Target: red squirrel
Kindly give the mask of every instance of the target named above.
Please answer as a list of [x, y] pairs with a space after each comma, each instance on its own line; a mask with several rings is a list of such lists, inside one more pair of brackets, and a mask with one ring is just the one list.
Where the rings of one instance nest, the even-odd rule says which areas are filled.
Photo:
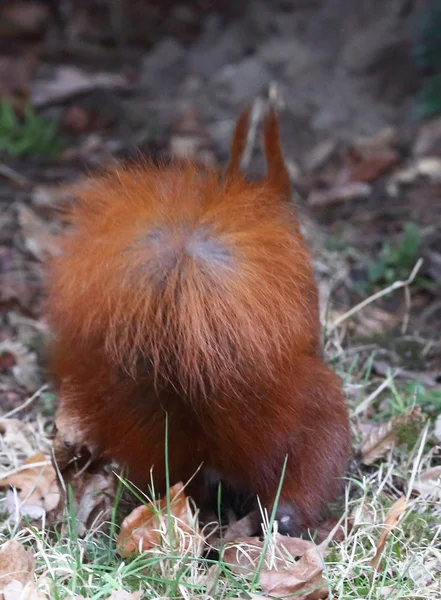
[[295, 536], [318, 524], [328, 503], [336, 498], [347, 463], [349, 447], [348, 415], [338, 378], [325, 364], [320, 353], [318, 295], [308, 250], [301, 234], [291, 198], [290, 178], [281, 153], [276, 113], [269, 108], [264, 122], [264, 147], [268, 170], [263, 180], [248, 182], [239, 167], [249, 128], [249, 115], [245, 110], [236, 124], [228, 167], [224, 172], [187, 163], [156, 166], [148, 162], [119, 168], [89, 179], [88, 184], [76, 190], [76, 200], [69, 213], [70, 231], [63, 237], [60, 255], [53, 259], [49, 272], [48, 313], [54, 337], [51, 349], [51, 364], [59, 395], [58, 421], [65, 444], [87, 445], [93, 457], [127, 467], [129, 479], [146, 490], [152, 473], [156, 491], [163, 493], [166, 481], [165, 436], [167, 421], [169, 482], [188, 481], [201, 466], [190, 493], [202, 502], [200, 479], [213, 473], [234, 489], [246, 490], [270, 509], [277, 493], [286, 456], [287, 461], [279, 502], [285, 511], [285, 532]]

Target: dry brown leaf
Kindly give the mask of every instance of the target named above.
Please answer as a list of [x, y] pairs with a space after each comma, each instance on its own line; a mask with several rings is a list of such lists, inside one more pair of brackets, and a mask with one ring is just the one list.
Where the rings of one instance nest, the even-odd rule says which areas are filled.
[[[310, 541], [297, 538], [291, 538], [276, 534], [272, 538], [268, 547], [265, 562], [266, 567], [261, 572], [259, 581], [264, 592], [276, 597], [295, 594], [295, 598], [310, 600], [322, 597], [323, 589], [321, 549]], [[232, 571], [245, 575], [248, 569], [250, 575], [254, 573], [260, 561], [265, 542], [256, 537], [239, 539], [224, 549], [223, 559]]]
[[[119, 554], [124, 557], [140, 552], [155, 548], [160, 544], [164, 534], [161, 534], [161, 525], [167, 527], [168, 521], [167, 512], [167, 498], [163, 497], [155, 506], [151, 504], [139, 506], [123, 520], [117, 544]], [[202, 533], [198, 530], [187, 499], [183, 491], [183, 484], [180, 482], [170, 488], [171, 517], [175, 531], [181, 531], [190, 536], [179, 549], [182, 554], [186, 553], [191, 543], [191, 537], [196, 535], [203, 541]]]
[[[2, 451], [26, 456], [30, 456], [34, 452], [34, 448], [29, 438], [29, 430], [24, 422], [18, 419], [9, 418], [5, 419], [1, 418], [0, 421], [0, 437]], [[0, 481], [2, 476], [0, 473]]]
[[247, 538], [251, 537], [256, 528], [256, 519], [254, 513], [249, 513], [244, 517], [234, 522], [230, 522], [223, 536], [223, 542], [232, 542], [240, 538]]
[[371, 465], [377, 460], [384, 457], [398, 442], [397, 435], [403, 427], [409, 424], [419, 424], [423, 419], [420, 407], [415, 406], [403, 414], [381, 425], [375, 429], [363, 440], [361, 448], [361, 454], [362, 462], [366, 465]]
[[316, 600], [324, 598], [328, 595], [328, 589], [324, 582], [322, 574], [323, 568], [323, 560], [320, 548], [310, 543], [311, 546], [294, 565], [282, 571], [270, 570], [261, 570], [259, 577], [259, 582], [264, 592], [274, 597], [281, 597], [288, 596], [297, 600]]
[[[6, 487], [11, 486], [15, 488], [18, 497], [21, 502], [19, 509], [21, 514], [33, 518], [41, 518], [46, 513], [56, 508], [60, 499], [60, 494], [55, 471], [49, 460], [44, 454], [40, 452], [32, 456], [25, 461], [25, 465], [29, 465], [29, 467], [0, 480], [0, 487]], [[16, 509], [14, 492], [8, 489], [5, 507], [12, 514]], [[49, 463], [43, 465], [40, 463]]]
[[142, 597], [143, 593], [142, 591], [133, 592], [129, 592], [124, 590], [119, 590], [112, 592], [112, 593], [108, 598], [108, 600], [138, 600]]
[[437, 467], [430, 468], [420, 474], [416, 479], [413, 486], [413, 489], [423, 496], [429, 497], [441, 500], [441, 466], [435, 466]]
[[94, 525], [95, 527], [109, 518], [111, 514], [116, 488], [116, 480], [114, 474], [94, 473], [83, 472], [79, 477], [73, 478], [70, 482], [74, 500], [74, 509], [76, 517], [76, 521], [79, 535], [81, 536]]
[[1, 9], [0, 16], [2, 23], [0, 30], [2, 36], [38, 35], [43, 33], [45, 28], [49, 21], [51, 16], [49, 5], [43, 2], [27, 1], [20, 1], [16, 0], [13, 2], [9, 2]]
[[33, 581], [29, 581], [26, 585], [16, 580], [9, 583], [3, 590], [3, 600], [49, 600], [47, 595], [43, 591], [39, 590]]
[[232, 544], [228, 543], [224, 549], [223, 558], [224, 562], [227, 563], [231, 570], [241, 573], [246, 569], [254, 570], [258, 563], [263, 549], [264, 542], [257, 537], [237, 538]]
[[395, 172], [390, 179], [387, 186], [387, 190], [390, 195], [395, 196], [398, 194], [401, 185], [408, 185], [412, 183], [420, 177], [425, 177], [434, 182], [441, 182], [441, 158], [435, 157], [423, 157], [417, 159], [408, 166]]
[[392, 312], [384, 310], [374, 305], [370, 305], [365, 307], [356, 317], [354, 324], [356, 336], [367, 337], [379, 333], [383, 333], [386, 331], [392, 331], [402, 320], [402, 315], [397, 311], [392, 313]]
[[125, 88], [128, 84], [124, 77], [118, 74], [102, 72], [89, 73], [73, 66], [64, 65], [57, 68], [53, 79], [45, 81], [41, 80], [35, 83], [32, 94], [32, 101], [33, 105], [38, 107], [54, 103], [61, 102], [73, 97], [90, 91], [99, 88], [107, 88], [112, 89]]
[[11, 370], [14, 377], [17, 383], [29, 392], [34, 392], [42, 385], [37, 358], [37, 354], [29, 350], [29, 348], [20, 342], [12, 341], [7, 339], [0, 343], [0, 354], [8, 356], [13, 359]]
[[353, 520], [350, 516], [345, 520], [345, 524], [340, 523], [336, 518], [330, 517], [319, 525], [316, 531], [315, 540], [316, 544], [318, 545], [324, 542], [332, 532], [332, 541], [344, 541], [351, 530], [353, 526]]
[[15, 582], [20, 585], [25, 585], [33, 579], [35, 564], [35, 559], [32, 553], [24, 548], [17, 540], [11, 540], [4, 543], [0, 549], [0, 593], [3, 592], [5, 587]]
[[48, 258], [57, 254], [59, 248], [57, 239], [47, 222], [39, 218], [31, 209], [24, 205], [19, 205], [18, 210], [18, 217], [27, 250], [33, 254], [37, 259], [43, 261]]
[[378, 543], [375, 555], [370, 564], [377, 571], [379, 570], [382, 555], [387, 540], [391, 532], [398, 522], [406, 508], [406, 499], [403, 495], [394, 503], [387, 513], [383, 531], [382, 532]]
[[340, 176], [347, 182], [359, 182], [370, 183], [374, 181], [381, 175], [392, 169], [397, 163], [399, 158], [397, 151], [391, 148], [384, 147], [372, 148], [361, 150], [353, 146], [347, 153], [345, 157], [345, 166]]
[[39, 281], [32, 271], [32, 267], [29, 260], [25, 258], [23, 253], [15, 248], [4, 246], [0, 248], [0, 259], [2, 275], [2, 280], [0, 288], [0, 303], [4, 305], [13, 305], [17, 304], [29, 313], [34, 315], [38, 313], [38, 297], [41, 292]]
[[439, 156], [441, 152], [441, 118], [437, 117], [421, 125], [413, 149], [413, 153], [415, 157], [430, 156]]

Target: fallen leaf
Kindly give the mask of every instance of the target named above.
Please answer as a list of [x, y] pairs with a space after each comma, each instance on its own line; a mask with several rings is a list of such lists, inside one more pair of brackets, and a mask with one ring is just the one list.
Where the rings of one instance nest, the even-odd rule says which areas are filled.
[[58, 241], [47, 221], [41, 219], [29, 208], [22, 204], [18, 206], [18, 219], [27, 250], [33, 254], [38, 260], [43, 261], [52, 256], [54, 256], [58, 253], [59, 247]]
[[1, 589], [2, 594], [1, 596], [2, 600], [21, 600], [22, 596], [24, 596], [24, 588], [25, 588], [24, 584], [17, 580], [12, 580]]
[[94, 473], [83, 472], [80, 477], [73, 478], [70, 483], [73, 495], [78, 534], [82, 537], [92, 526], [95, 526], [109, 519], [112, 511], [114, 499], [116, 491], [116, 480], [114, 474]]
[[113, 591], [112, 593], [108, 598], [108, 600], [138, 600], [142, 597], [143, 593], [142, 591], [133, 592], [129, 592], [124, 590]]
[[329, 592], [328, 588], [325, 584], [322, 574], [323, 568], [323, 559], [320, 548], [312, 545], [313, 546], [309, 548], [294, 565], [283, 571], [269, 570], [261, 570], [259, 577], [259, 582], [264, 592], [274, 597], [282, 597], [287, 596], [295, 598], [297, 600], [316, 600], [327, 597]]
[[26, 585], [16, 580], [12, 581], [3, 588], [3, 600], [49, 600], [47, 595], [43, 591], [39, 590], [33, 581], [29, 581]]
[[177, 540], [177, 548], [174, 549], [182, 555], [188, 552], [195, 540], [199, 542], [195, 552], [199, 555], [202, 550], [204, 538], [197, 525], [197, 519], [192, 513], [188, 500], [183, 491], [183, 484], [180, 482], [170, 488], [170, 516], [166, 515], [167, 507], [167, 498], [163, 497], [155, 506], [151, 504], [139, 506], [123, 520], [117, 543], [118, 551], [121, 556], [125, 557], [157, 547], [163, 542], [167, 542], [170, 534], [167, 529], [169, 516], [171, 518], [173, 526], [172, 536]]
[[257, 537], [237, 538], [235, 541], [226, 545], [223, 554], [223, 560], [229, 567], [232, 570], [239, 573], [244, 573], [244, 570], [249, 569], [251, 574], [258, 564], [263, 548], [264, 542]]
[[37, 107], [63, 102], [70, 98], [77, 96], [98, 88], [125, 89], [128, 85], [126, 79], [122, 76], [118, 74], [103, 72], [87, 72], [73, 66], [64, 65], [55, 69], [55, 75], [53, 79], [49, 80], [40, 80], [35, 83], [32, 92], [32, 104]]
[[318, 207], [337, 204], [368, 197], [371, 193], [372, 189], [370, 185], [366, 183], [353, 182], [342, 184], [338, 184], [327, 189], [321, 190], [313, 190], [309, 195], [307, 201], [309, 205]]
[[0, 257], [2, 276], [2, 283], [0, 287], [0, 303], [4, 305], [17, 304], [24, 309], [34, 315], [38, 313], [39, 297], [41, 290], [41, 285], [37, 276], [33, 271], [29, 259], [26, 259], [23, 253], [14, 248], [4, 246], [0, 248]]
[[398, 152], [391, 150], [383, 150], [371, 155], [361, 155], [353, 149], [348, 151], [345, 157], [345, 178], [349, 182], [362, 182], [369, 183], [374, 181], [381, 175], [388, 171], [398, 163]]
[[[316, 588], [316, 584], [320, 588], [323, 582], [319, 576], [323, 567], [321, 561], [318, 569], [317, 564], [321, 550], [311, 541], [298, 538], [292, 538], [278, 534], [273, 534], [267, 547], [267, 553], [263, 565], [264, 580], [260, 582], [265, 593], [273, 586], [280, 583], [280, 590], [284, 586], [291, 586], [298, 585], [300, 590], [305, 593], [308, 586]], [[234, 543], [226, 545], [223, 554], [223, 560], [233, 572], [243, 575], [253, 575], [260, 561], [265, 544], [265, 542], [256, 537], [237, 539]], [[311, 600], [315, 596], [299, 596]], [[270, 595], [277, 595], [273, 590]], [[319, 575], [315, 572], [319, 569]]]
[[19, 584], [25, 585], [33, 579], [35, 564], [35, 559], [32, 553], [24, 548], [17, 540], [10, 540], [3, 544], [0, 549], [0, 593], [9, 584], [15, 581]]
[[11, 486], [16, 489], [16, 495], [12, 490], [8, 490], [6, 497], [5, 509], [12, 514], [16, 511], [16, 496], [21, 502], [18, 508], [21, 515], [25, 515], [32, 519], [41, 518], [48, 512], [56, 508], [60, 499], [60, 493], [54, 468], [47, 458], [43, 453], [39, 452], [26, 460], [24, 464], [29, 466], [0, 480], [0, 487], [7, 487]]
[[415, 144], [413, 148], [413, 153], [416, 157], [427, 156], [440, 156], [441, 152], [441, 118], [437, 118], [421, 125]]
[[413, 489], [423, 496], [441, 500], [441, 466], [437, 466], [426, 470], [419, 475], [414, 482]]
[[36, 353], [29, 350], [29, 348], [19, 342], [13, 341], [7, 339], [0, 343], [0, 356], [8, 355], [13, 358], [11, 369], [13, 375], [17, 383], [29, 392], [35, 392], [41, 385], [41, 379], [39, 371], [39, 367]]
[[375, 136], [371, 138], [367, 137], [355, 139], [348, 149], [344, 157], [344, 167], [339, 175], [339, 183], [358, 182], [370, 183], [374, 181], [380, 176], [390, 170], [398, 163], [399, 155], [395, 147], [398, 141], [398, 135], [396, 130], [391, 127], [381, 131]]
[[361, 450], [361, 456], [362, 462], [366, 465], [371, 465], [377, 460], [384, 457], [399, 442], [398, 435], [401, 429], [405, 426], [411, 424], [417, 424], [422, 422], [422, 414], [419, 406], [415, 406], [403, 414], [379, 426], [369, 433], [367, 437], [362, 441]]
[[398, 194], [401, 185], [408, 185], [412, 183], [420, 177], [425, 177], [434, 182], [441, 182], [441, 158], [435, 157], [423, 157], [417, 159], [408, 166], [395, 172], [390, 179], [387, 185], [387, 190], [390, 195], [395, 196]]
[[315, 540], [316, 544], [320, 544], [325, 541], [333, 531], [332, 540], [335, 541], [344, 541], [349, 533], [353, 526], [353, 520], [350, 516], [346, 520], [346, 525], [340, 524], [339, 526], [339, 521], [335, 518], [330, 517], [319, 525], [316, 531]]
[[7, 419], [1, 418], [0, 421], [0, 437], [2, 451], [5, 455], [12, 454], [25, 457], [33, 454], [35, 450], [33, 445], [30, 440], [29, 430], [24, 422], [18, 419], [8, 418]]
[[255, 530], [256, 526], [256, 521], [254, 513], [249, 513], [244, 517], [234, 522], [229, 524], [223, 536], [223, 540], [227, 542], [236, 540], [240, 538], [249, 538]]
[[375, 555], [370, 564], [377, 572], [380, 567], [382, 554], [387, 540], [391, 532], [398, 522], [406, 508], [406, 499], [403, 495], [394, 503], [387, 513], [383, 531], [382, 532], [377, 546]]
[[437, 181], [441, 181], [441, 158], [435, 157], [425, 157], [417, 160], [415, 166], [419, 175], [428, 177], [432, 180]]
[[384, 310], [372, 304], [370, 306], [366, 306], [363, 311], [359, 314], [359, 318], [355, 320], [354, 326], [356, 334], [361, 337], [367, 337], [376, 334], [380, 334], [386, 331], [390, 331], [402, 321], [402, 317], [398, 311], [392, 312]]
[[50, 19], [51, 15], [49, 5], [44, 2], [28, 1], [16, 1], [8, 3], [1, 9], [0, 16], [2, 23], [0, 29], [2, 37], [7, 36], [24, 36], [31, 35], [35, 36], [43, 33]]
[[441, 572], [441, 561], [438, 556], [431, 559], [426, 558], [424, 561], [413, 561], [409, 566], [409, 576], [411, 580], [417, 588], [427, 587], [430, 583], [438, 580], [439, 584], [439, 576]]

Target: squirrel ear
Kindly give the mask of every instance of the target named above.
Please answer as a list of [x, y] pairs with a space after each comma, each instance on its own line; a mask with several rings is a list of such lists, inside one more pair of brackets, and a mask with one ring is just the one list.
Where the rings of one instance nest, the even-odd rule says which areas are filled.
[[264, 127], [264, 148], [267, 165], [267, 173], [266, 180], [271, 186], [277, 190], [283, 200], [289, 200], [291, 197], [291, 184], [289, 174], [281, 151], [279, 131], [277, 116], [275, 109], [270, 105], [265, 118]]
[[230, 160], [226, 172], [226, 177], [228, 178], [237, 174], [240, 170], [240, 164], [246, 144], [249, 129], [250, 113], [250, 109], [246, 108], [240, 115], [236, 123], [230, 150]]
[[[267, 174], [264, 181], [268, 182], [277, 192], [283, 201], [291, 199], [291, 184], [289, 174], [284, 161], [281, 149], [278, 123], [276, 111], [272, 106], [268, 107], [264, 123], [264, 149], [267, 166]], [[231, 145], [230, 160], [226, 172], [226, 179], [230, 178], [240, 172], [240, 165], [247, 141], [250, 123], [250, 109], [246, 108], [241, 114], [237, 120]]]

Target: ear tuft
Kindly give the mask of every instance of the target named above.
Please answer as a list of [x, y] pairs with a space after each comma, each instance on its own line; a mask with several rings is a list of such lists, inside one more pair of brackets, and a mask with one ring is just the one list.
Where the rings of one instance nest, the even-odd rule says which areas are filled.
[[282, 153], [280, 143], [279, 129], [276, 110], [270, 105], [265, 118], [264, 127], [264, 147], [267, 164], [267, 175], [266, 180], [271, 186], [275, 188], [283, 200], [289, 200], [291, 196], [291, 184], [289, 175]]
[[249, 128], [250, 114], [250, 109], [246, 108], [240, 115], [236, 123], [236, 124], [231, 145], [229, 166], [228, 164], [226, 174], [227, 178], [231, 177], [238, 174], [240, 170], [240, 162], [246, 145]]

